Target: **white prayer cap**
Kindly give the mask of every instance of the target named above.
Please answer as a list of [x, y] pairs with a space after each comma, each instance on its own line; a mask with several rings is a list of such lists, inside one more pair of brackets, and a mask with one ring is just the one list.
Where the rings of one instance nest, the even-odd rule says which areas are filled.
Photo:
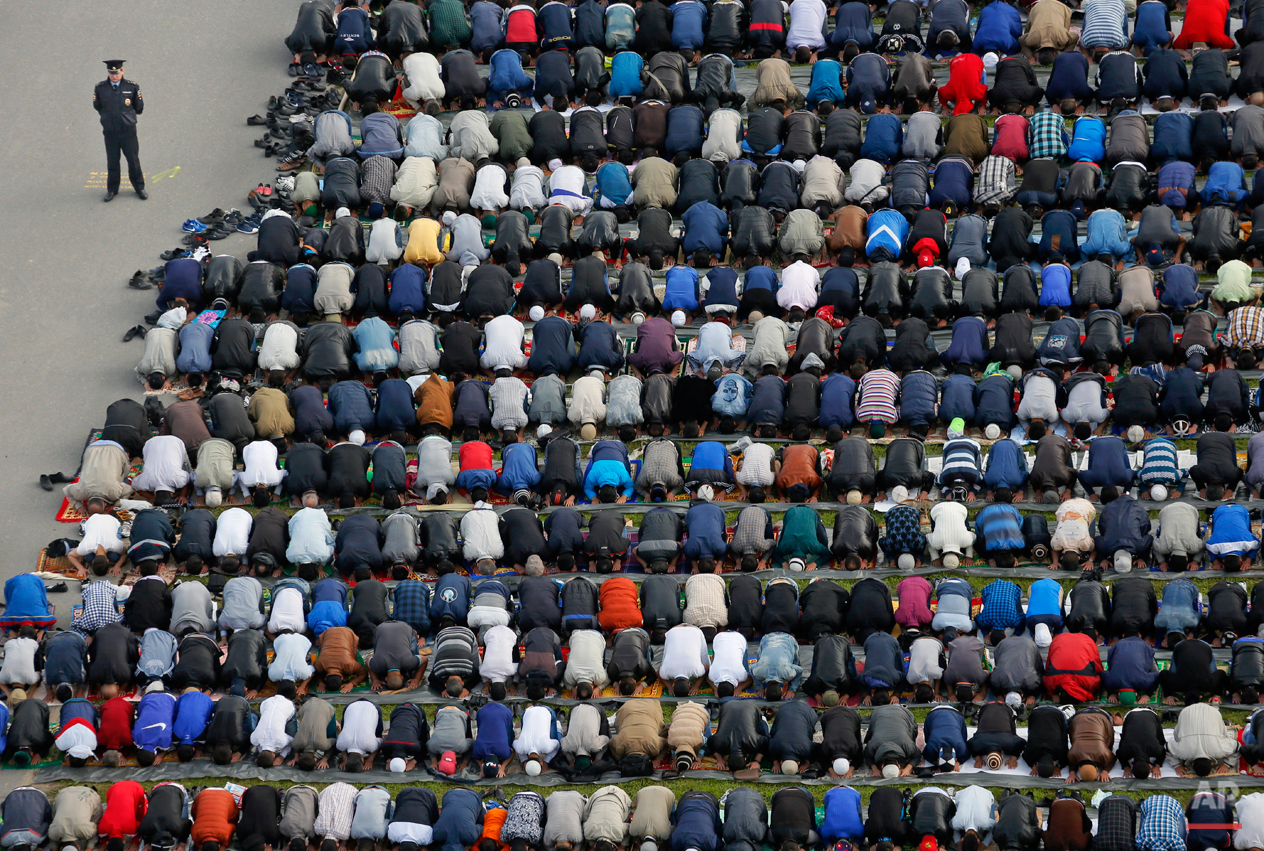
[[834, 760], [832, 765], [834, 772], [840, 775], [845, 775], [850, 768], [850, 761], [844, 757], [839, 757]]
[[806, 161], [802, 159], [797, 159], [791, 164], [799, 174], [803, 174], [805, 170], [806, 166]]
[[584, 304], [580, 310], [580, 317], [586, 319], [593, 319], [596, 315], [596, 309], [594, 305], [590, 304]]
[[671, 316], [671, 322], [674, 327], [684, 327], [686, 316], [683, 310], [675, 310]]
[[529, 309], [529, 317], [532, 321], [537, 322], [541, 321], [545, 317], [545, 312], [543, 307], [539, 305], [535, 305]]
[[1168, 490], [1163, 484], [1155, 484], [1150, 491], [1150, 498], [1154, 501], [1163, 501], [1167, 499], [1168, 495]]
[[1116, 571], [1120, 573], [1126, 573], [1131, 571], [1133, 565], [1132, 560], [1132, 556], [1127, 550], [1121, 549], [1115, 552], [1114, 557], [1114, 566]]
[[454, 211], [449, 210], [444, 212], [442, 216], [442, 223], [446, 226], [450, 226], [455, 220], [457, 216]]
[[222, 503], [223, 497], [222, 490], [217, 487], [212, 487], [207, 489], [205, 497], [205, 503], [210, 508], [214, 508], [219, 507]]
[[846, 496], [846, 502], [850, 505], [857, 505], [861, 504], [863, 497], [862, 493], [858, 490], [849, 490]]
[[554, 253], [549, 254], [547, 259], [552, 261], [560, 267], [564, 263], [564, 259], [561, 254], [557, 252], [552, 252]]
[[907, 487], [900, 485], [898, 485], [891, 489], [890, 496], [891, 500], [897, 503], [904, 503], [909, 497], [909, 493]]
[[956, 569], [960, 564], [960, 558], [955, 554], [950, 553], [943, 556], [943, 564], [945, 568], [952, 569]]
[[538, 760], [533, 759], [528, 761], [524, 767], [527, 774], [532, 777], [539, 776], [542, 772], [542, 767]]
[[638, 325], [642, 324], [645, 320], [645, 314], [640, 311], [636, 311], [631, 315], [631, 320], [634, 325]]
[[955, 272], [957, 278], [960, 279], [964, 277], [964, 275], [970, 271], [971, 265], [969, 259], [965, 257], [960, 257], [956, 265]]
[[363, 445], [365, 442], [366, 436], [364, 431], [359, 429], [354, 429], [349, 434], [348, 438], [350, 442], [359, 445]]
[[1036, 625], [1034, 633], [1034, 640], [1038, 647], [1043, 648], [1047, 648], [1051, 643], [1052, 639], [1051, 630], [1047, 624], [1041, 623]]
[[1133, 425], [1127, 429], [1127, 437], [1130, 443], [1139, 443], [1143, 440], [1145, 435], [1144, 428], [1139, 425]]
[[563, 161], [559, 158], [554, 158], [548, 161], [547, 165], [550, 172], [555, 172], [563, 166]]
[[999, 62], [999, 56], [994, 52], [988, 52], [983, 57], [983, 63], [986, 68], [994, 68]]
[[536, 432], [537, 439], [542, 439], [552, 432], [552, 428], [549, 424], [541, 423]]
[[997, 440], [1001, 435], [1001, 430], [998, 424], [993, 423], [988, 425], [985, 430], [985, 435], [988, 440]]
[[714, 490], [710, 484], [704, 484], [698, 488], [697, 493], [698, 498], [707, 501], [711, 501], [714, 497]]
[[1005, 703], [1015, 709], [1019, 708], [1023, 702], [1022, 696], [1017, 691], [1009, 691], [1005, 697]]
[[806, 566], [804, 560], [799, 557], [792, 557], [787, 563], [787, 569], [788, 569], [794, 572], [801, 572], [805, 570]]
[[344, 206], [337, 208], [335, 215], [336, 218], [347, 217], [351, 215], [350, 209]]
[[396, 773], [403, 773], [406, 769], [406, 764], [405, 760], [399, 757], [391, 758], [389, 765], [389, 771]]
[[1015, 364], [1008, 367], [1006, 371], [1016, 380], [1021, 379], [1023, 374], [1022, 368]]
[[799, 770], [798, 762], [793, 760], [783, 760], [780, 765], [781, 773], [784, 775], [793, 775], [798, 774]]
[[905, 553], [900, 555], [897, 561], [897, 566], [903, 570], [910, 570], [914, 568], [916, 563], [915, 557], [909, 553]]
[[886, 764], [882, 769], [882, 776], [886, 779], [893, 779], [899, 776], [900, 770], [897, 764]]
[[531, 162], [529, 158], [524, 156], [519, 158], [516, 163], [516, 168], [525, 168], [530, 166]]

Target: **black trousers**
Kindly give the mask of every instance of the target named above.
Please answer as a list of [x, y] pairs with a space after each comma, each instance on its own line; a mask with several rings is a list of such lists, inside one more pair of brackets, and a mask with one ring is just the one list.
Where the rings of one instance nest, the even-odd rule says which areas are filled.
[[144, 189], [144, 177], [139, 158], [138, 140], [135, 133], [124, 135], [104, 134], [108, 167], [107, 190], [116, 194], [120, 185], [120, 153], [127, 158], [129, 180], [135, 190]]

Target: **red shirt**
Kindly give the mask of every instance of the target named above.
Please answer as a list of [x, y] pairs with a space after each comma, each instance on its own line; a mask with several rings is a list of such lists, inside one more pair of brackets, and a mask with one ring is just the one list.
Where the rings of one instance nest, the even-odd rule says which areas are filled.
[[463, 442], [459, 449], [459, 464], [460, 470], [486, 469], [493, 470], [493, 451], [488, 443], [481, 441]]
[[954, 102], [954, 115], [970, 112], [986, 100], [988, 87], [982, 82], [983, 66], [981, 57], [972, 53], [965, 53], [954, 58], [949, 62], [950, 76], [949, 83], [938, 90], [941, 103], [948, 101]]
[[991, 151], [992, 155], [1001, 156], [1016, 161], [1028, 159], [1029, 153], [1030, 124], [1024, 116], [1017, 114], [1009, 114], [998, 117], [994, 126], [994, 139]]
[[1058, 688], [1063, 688], [1075, 701], [1086, 702], [1094, 700], [1100, 685], [1100, 676], [1103, 669], [1099, 649], [1095, 641], [1082, 633], [1061, 633], [1054, 637], [1048, 649], [1044, 684], [1050, 695], [1055, 695]]
[[125, 780], [111, 786], [107, 792], [106, 806], [98, 827], [98, 833], [108, 838], [131, 836], [136, 834], [147, 809], [147, 801], [144, 789], [137, 781]]
[[134, 716], [134, 706], [121, 695], [105, 701], [100, 710], [100, 721], [97, 732], [98, 743], [102, 750], [120, 750], [133, 745], [131, 730]]
[[538, 42], [535, 10], [529, 6], [523, 5], [518, 5], [511, 8], [507, 16], [505, 41], [507, 45]]

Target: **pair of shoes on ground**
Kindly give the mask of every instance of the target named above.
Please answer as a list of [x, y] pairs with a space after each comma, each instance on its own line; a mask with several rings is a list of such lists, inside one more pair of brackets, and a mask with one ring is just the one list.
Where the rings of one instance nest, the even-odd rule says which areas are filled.
[[133, 339], [138, 336], [142, 338], [146, 336], [147, 331], [142, 325], [138, 324], [126, 331], [123, 337], [123, 342], [129, 342]]
[[153, 285], [149, 273], [142, 270], [137, 270], [127, 283], [129, 287], [135, 289], [144, 290], [151, 289]]

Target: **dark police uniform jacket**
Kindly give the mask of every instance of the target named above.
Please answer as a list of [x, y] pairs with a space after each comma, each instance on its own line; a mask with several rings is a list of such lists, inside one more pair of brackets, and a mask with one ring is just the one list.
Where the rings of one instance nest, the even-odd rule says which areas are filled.
[[123, 77], [116, 91], [108, 79], [97, 84], [94, 90], [93, 105], [100, 115], [101, 124], [105, 135], [125, 136], [135, 134], [137, 116], [144, 111], [143, 98], [138, 84]]

